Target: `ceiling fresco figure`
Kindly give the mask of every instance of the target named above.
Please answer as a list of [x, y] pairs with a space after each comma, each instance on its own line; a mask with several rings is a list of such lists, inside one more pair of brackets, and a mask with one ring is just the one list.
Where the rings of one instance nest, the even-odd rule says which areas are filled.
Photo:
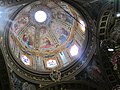
[[26, 47], [27, 46], [28, 48], [32, 48], [33, 46], [33, 38], [32, 34], [30, 34], [24, 33], [22, 39], [22, 40]]
[[26, 26], [29, 21], [28, 17], [25, 15], [21, 15], [20, 16], [19, 15], [13, 23], [13, 24], [12, 28], [15, 33], [19, 32], [17, 31], [19, 30], [25, 26], [25, 24]]
[[68, 36], [69, 36], [69, 32], [64, 28], [59, 28], [61, 29], [57, 29], [56, 31], [59, 36], [60, 34], [59, 39], [60, 43], [61, 43], [65, 42]]
[[47, 38], [49, 37], [44, 37], [46, 38], [42, 38], [42, 41], [43, 43], [40, 48], [49, 48], [54, 45], [51, 44], [51, 41]]

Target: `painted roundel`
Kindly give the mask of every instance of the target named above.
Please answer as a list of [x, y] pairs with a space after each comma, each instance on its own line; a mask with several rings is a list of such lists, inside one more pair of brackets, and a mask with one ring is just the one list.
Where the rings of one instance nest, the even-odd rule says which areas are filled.
[[86, 33], [86, 28], [87, 26], [85, 21], [83, 17], [80, 13], [78, 13], [76, 9], [66, 3], [60, 1], [56, 2], [54, 2], [50, 0], [46, 0], [46, 2], [43, 2], [43, 0], [39, 0], [28, 5], [21, 9], [15, 16], [11, 25], [9, 32], [9, 43], [11, 52], [12, 52], [17, 59], [15, 60], [22, 66], [35, 71], [42, 71], [47, 72], [54, 69], [61, 69], [65, 67], [79, 58], [80, 58], [84, 50], [82, 49], [85, 47]]

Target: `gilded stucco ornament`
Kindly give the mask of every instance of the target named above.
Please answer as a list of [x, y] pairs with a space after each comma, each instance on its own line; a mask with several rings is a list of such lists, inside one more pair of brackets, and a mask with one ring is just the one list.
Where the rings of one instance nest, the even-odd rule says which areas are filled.
[[59, 71], [53, 70], [50, 74], [50, 78], [53, 80], [51, 81], [58, 82], [61, 80], [61, 72]]

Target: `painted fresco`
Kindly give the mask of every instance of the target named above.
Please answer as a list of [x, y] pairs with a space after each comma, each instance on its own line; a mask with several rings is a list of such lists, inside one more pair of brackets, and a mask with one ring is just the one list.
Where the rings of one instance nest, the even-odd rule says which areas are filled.
[[40, 49], [46, 49], [46, 50], [52, 47], [53, 46], [49, 38], [50, 37], [43, 37], [42, 39], [41, 37], [41, 42], [42, 42], [40, 46]]
[[[52, 0], [48, 0], [46, 4], [46, 7], [47, 5], [50, 9], [54, 9], [58, 6], [53, 2], [50, 1]], [[56, 1], [57, 3], [57, 0]]]
[[[60, 44], [64, 43], [66, 41], [70, 34], [70, 32], [66, 27], [65, 25], [60, 23], [56, 23], [54, 20], [51, 24], [51, 30], [56, 38]], [[57, 26], [57, 27], [56, 28], [56, 26]]]
[[25, 31], [23, 35], [22, 36], [22, 42], [24, 45], [25, 46], [28, 48], [33, 48], [34, 42], [35, 31], [35, 27], [31, 26], [32, 27], [28, 27], [26, 31], [26, 33]]
[[[31, 5], [26, 6], [19, 12], [18, 13], [15, 18], [11, 25], [10, 32], [9, 40], [10, 46], [13, 51], [13, 52], [18, 59], [18, 60], [24, 64], [24, 66], [30, 67], [32, 69], [39, 71], [47, 71], [45, 72], [52, 70], [56, 68], [60, 69], [66, 66], [72, 62], [73, 60], [77, 58], [77, 54], [75, 58], [71, 55], [70, 50], [71, 45], [75, 44], [79, 49], [80, 51], [80, 45], [82, 46], [85, 39], [85, 38], [83, 38], [83, 40], [80, 40], [81, 34], [82, 33], [83, 37], [85, 37], [84, 32], [83, 33], [82, 31], [87, 31], [85, 30], [84, 30], [85, 26], [83, 27], [79, 25], [79, 29], [75, 27], [79, 24], [75, 21], [73, 17], [76, 17], [77, 13], [75, 10], [71, 9], [72, 7], [63, 2], [62, 3], [59, 1], [55, 3], [58, 3], [63, 9], [64, 7], [64, 10], [60, 8], [60, 7], [50, 0], [45, 0], [44, 4], [42, 0], [38, 0], [40, 1], [34, 1], [36, 2], [29, 4]], [[44, 22], [40, 23], [35, 20], [34, 15], [39, 10], [43, 11], [47, 14], [47, 18]], [[79, 42], [75, 43], [75, 40], [76, 42], [78, 38]], [[84, 29], [83, 30], [81, 29], [82, 27]], [[66, 12], [64, 11], [65, 9], [66, 11]], [[85, 24], [86, 25], [84, 22], [83, 25]], [[72, 49], [71, 53], [73, 51]]]
[[15, 33], [19, 33], [20, 30], [28, 24], [29, 20], [28, 16], [23, 14], [22, 16], [20, 13], [20, 16], [19, 14], [13, 23], [12, 26], [12, 31]]
[[57, 13], [57, 19], [59, 19], [63, 21], [71, 24], [72, 26], [73, 22], [73, 19], [70, 13], [69, 15], [67, 12], [59, 11]]
[[64, 43], [68, 37], [70, 33], [64, 28], [59, 28], [61, 29], [57, 29], [56, 32], [58, 36], [58, 39], [60, 43]]
[[49, 49], [53, 48], [53, 44], [51, 38], [50, 39], [48, 31], [46, 27], [41, 27], [40, 30], [40, 37], [39, 41], [40, 39], [40, 44], [39, 49], [42, 50], [51, 50]]

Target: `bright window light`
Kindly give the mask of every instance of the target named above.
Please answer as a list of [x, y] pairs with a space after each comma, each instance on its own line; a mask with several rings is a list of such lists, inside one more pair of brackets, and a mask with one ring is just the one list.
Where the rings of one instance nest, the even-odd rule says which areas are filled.
[[80, 20], [81, 26], [82, 31], [85, 32], [85, 25], [84, 21]]
[[73, 45], [70, 50], [70, 52], [71, 56], [75, 56], [78, 55], [79, 48], [75, 45]]
[[30, 60], [26, 57], [28, 56], [22, 55], [21, 58], [22, 62], [26, 65], [30, 65]]
[[110, 48], [107, 50], [113, 52], [115, 50]]
[[51, 59], [47, 61], [47, 67], [49, 68], [53, 68], [57, 66], [57, 64], [56, 60], [53, 60]]
[[80, 20], [81, 25], [84, 27], [85, 27], [85, 24], [83, 20]]
[[82, 31], [85, 32], [85, 28], [86, 30], [85, 26], [86, 26], [84, 21], [80, 19], [79, 20], [80, 24], [79, 25]]
[[35, 16], [34, 16], [36, 21], [41, 23], [45, 21], [46, 21], [47, 17], [47, 14], [43, 11], [39, 10], [41, 11], [37, 11], [35, 14]]
[[116, 16], [119, 17], [120, 17], [120, 13], [117, 13]]
[[0, 17], [2, 17], [2, 11], [0, 11]]

